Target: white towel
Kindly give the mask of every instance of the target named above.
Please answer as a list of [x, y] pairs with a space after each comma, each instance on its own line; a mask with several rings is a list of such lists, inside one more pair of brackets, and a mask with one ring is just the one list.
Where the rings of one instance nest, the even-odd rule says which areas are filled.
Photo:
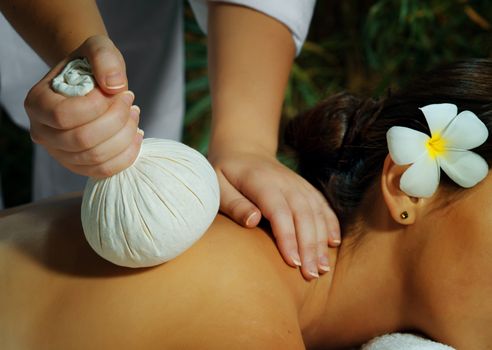
[[394, 333], [392, 334], [388, 334], [375, 338], [366, 344], [362, 346], [361, 350], [455, 350], [452, 347], [439, 343], [411, 334]]

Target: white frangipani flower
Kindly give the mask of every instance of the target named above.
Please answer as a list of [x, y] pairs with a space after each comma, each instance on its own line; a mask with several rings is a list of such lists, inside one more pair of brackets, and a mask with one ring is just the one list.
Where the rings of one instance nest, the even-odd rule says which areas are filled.
[[392, 160], [399, 165], [412, 164], [403, 174], [400, 180], [400, 189], [410, 196], [417, 197], [431, 197], [437, 189], [439, 184], [441, 168], [451, 179], [459, 185], [466, 188], [472, 187], [485, 178], [488, 173], [488, 164], [481, 156], [469, 150], [477, 147], [484, 143], [488, 137], [488, 130], [484, 123], [473, 113], [469, 111], [463, 111], [457, 115], [457, 105], [446, 103], [428, 105], [419, 109], [423, 112], [431, 132], [431, 137], [421, 132], [405, 127], [394, 126], [387, 131], [387, 143]]

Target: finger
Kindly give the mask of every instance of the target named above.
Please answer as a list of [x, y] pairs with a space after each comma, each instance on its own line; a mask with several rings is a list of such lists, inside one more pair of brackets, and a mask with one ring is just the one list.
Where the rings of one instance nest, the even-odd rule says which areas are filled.
[[307, 191], [311, 192], [317, 198], [319, 207], [323, 208], [324, 215], [327, 228], [328, 232], [328, 242], [329, 246], [334, 247], [338, 247], [341, 243], [341, 231], [338, 218], [336, 214], [328, 202], [324, 195], [305, 179], [301, 178], [301, 180], [304, 184]]
[[[98, 118], [106, 112], [114, 102], [115, 98], [107, 95], [102, 91], [100, 89], [96, 88], [84, 96], [77, 96], [64, 99], [55, 107], [50, 115], [51, 119], [46, 120], [45, 124], [57, 129], [66, 130], [75, 128], [91, 122]], [[130, 106], [133, 102], [136, 96], [130, 91], [124, 91], [121, 96]]]
[[328, 256], [328, 230], [326, 224], [324, 213], [324, 209], [315, 194], [310, 191], [303, 194], [308, 200], [311, 210], [314, 215], [315, 224], [316, 228], [316, 237], [318, 249], [317, 248], [318, 265], [318, 269], [320, 273], [326, 272], [330, 270]]
[[332, 247], [338, 247], [341, 243], [341, 232], [339, 222], [337, 217], [335, 213], [329, 204], [324, 196], [318, 191], [315, 189], [313, 190], [317, 192], [319, 207], [321, 207], [326, 225], [328, 234], [328, 244]]
[[62, 67], [59, 67], [62, 63], [65, 64], [65, 60], [49, 72], [44, 78], [30, 89], [24, 101], [24, 107], [31, 121], [36, 120], [45, 121], [47, 112], [51, 111], [54, 107], [63, 101], [66, 97], [56, 93], [51, 88], [51, 79], [58, 74], [58, 67], [61, 71]]
[[94, 119], [100, 115], [108, 108], [110, 101], [101, 90], [95, 89], [85, 97], [73, 97], [69, 98], [53, 91], [51, 86], [53, 78], [60, 73], [69, 59], [62, 61], [54, 68], [38, 83], [29, 91], [24, 102], [24, 106], [31, 121], [35, 121], [53, 128], [62, 129], [68, 129], [80, 126]]
[[69, 58], [65, 58], [54, 66], [53, 68], [49, 70], [37, 84], [35, 84], [31, 90], [41, 89], [45, 89], [47, 87], [51, 87], [51, 84], [52, 80], [62, 72], [64, 68], [71, 59]]
[[301, 259], [299, 253], [294, 222], [291, 211], [285, 198], [281, 191], [264, 190], [258, 192], [265, 195], [261, 198], [257, 198], [255, 202], [258, 204], [262, 213], [269, 221], [272, 228], [272, 232], [276, 239], [278, 248], [283, 258], [287, 264], [293, 267], [301, 266]]
[[108, 140], [86, 151], [80, 152], [68, 152], [54, 149], [52, 152], [52, 156], [61, 162], [79, 166], [82, 165], [99, 165], [111, 159], [129, 147], [134, 140], [135, 132], [137, 128], [139, 119], [139, 115], [140, 109], [136, 106], [132, 106], [130, 113], [130, 117], [126, 125], [115, 135]]
[[260, 210], [237, 190], [229, 181], [220, 170], [217, 173], [221, 194], [220, 211], [227, 215], [239, 224], [245, 227], [255, 227], [259, 222], [261, 218]]
[[39, 138], [42, 140], [39, 142], [48, 147], [69, 152], [80, 152], [88, 150], [96, 146], [112, 137], [122, 129], [128, 121], [130, 113], [131, 104], [127, 103], [132, 99], [127, 99], [128, 93], [123, 91], [119, 96], [105, 113], [92, 122], [70, 130], [62, 131], [46, 127], [41, 129]]
[[80, 47], [78, 51], [82, 56], [86, 57], [91, 65], [94, 76], [100, 88], [107, 94], [115, 94], [126, 90], [127, 84], [126, 67], [123, 57], [120, 52], [109, 38], [105, 36], [95, 36], [90, 38]]
[[297, 266], [301, 266], [301, 259], [298, 250], [298, 246], [295, 227], [293, 220], [291, 211], [283, 193], [278, 189], [265, 188], [258, 185], [249, 179], [249, 181], [239, 182], [237, 188], [250, 200], [257, 205], [264, 217], [268, 219], [272, 228], [272, 232], [276, 239], [278, 248], [283, 258], [287, 264], [293, 267]]
[[142, 134], [139, 132], [135, 134], [133, 141], [129, 147], [119, 154], [108, 161], [97, 166], [80, 166], [64, 163], [61, 164], [73, 172], [82, 175], [97, 178], [106, 178], [112, 176], [129, 167], [134, 163], [139, 153], [139, 152], [143, 138]]
[[340, 246], [341, 242], [341, 230], [339, 224], [339, 222], [337, 217], [333, 210], [329, 207], [325, 210], [325, 218], [329, 232], [328, 237], [328, 242], [329, 246], [333, 247], [337, 247]]
[[32, 142], [37, 144], [41, 144], [42, 138], [42, 130], [44, 130], [45, 126], [39, 123], [35, 120], [30, 120], [30, 127], [29, 131]]
[[[107, 96], [99, 89], [95, 89], [86, 95], [66, 98], [60, 96], [55, 98], [52, 94], [59, 95], [48, 89], [46, 89], [39, 95], [38, 106], [38, 111], [36, 117], [37, 121], [49, 127], [64, 130], [72, 129], [88, 123], [96, 119], [100, 116], [105, 113], [114, 101], [114, 99]], [[124, 97], [131, 106], [135, 97], [132, 92], [127, 91]]]
[[302, 196], [296, 196], [290, 198], [288, 202], [293, 214], [296, 233], [302, 265], [301, 269], [304, 277], [308, 280], [319, 277], [318, 268], [318, 248], [316, 224], [314, 216], [309, 205]]

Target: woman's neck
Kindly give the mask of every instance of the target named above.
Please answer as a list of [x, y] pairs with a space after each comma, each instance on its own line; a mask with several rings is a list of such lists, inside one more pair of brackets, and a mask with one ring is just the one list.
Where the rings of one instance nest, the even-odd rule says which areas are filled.
[[303, 334], [307, 348], [314, 349], [327, 345], [336, 348], [359, 344], [377, 335], [404, 329], [412, 327], [408, 324], [407, 295], [405, 288], [406, 273], [402, 268], [404, 264], [402, 259], [401, 236], [397, 230], [386, 227], [380, 230], [372, 230], [364, 235], [363, 240], [360, 244], [355, 245], [355, 237], [346, 237], [342, 246], [337, 253], [336, 265], [332, 277], [326, 274], [320, 278], [313, 290], [309, 295], [306, 304], [319, 306], [317, 312], [312, 311], [311, 322], [305, 324]]

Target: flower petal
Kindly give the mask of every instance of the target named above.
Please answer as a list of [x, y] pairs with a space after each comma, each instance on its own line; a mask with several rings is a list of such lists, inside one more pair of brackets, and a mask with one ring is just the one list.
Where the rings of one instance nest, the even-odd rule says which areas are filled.
[[451, 121], [457, 114], [457, 109], [456, 105], [447, 103], [442, 103], [440, 104], [433, 104], [425, 106], [419, 109], [423, 112], [426, 119], [430, 129], [432, 135], [443, 132], [442, 131]]
[[440, 173], [439, 163], [434, 159], [433, 159], [427, 154], [423, 154], [419, 159], [404, 172], [400, 180], [400, 189], [410, 196], [417, 197], [429, 197], [433, 195], [439, 185]]
[[440, 158], [440, 165], [445, 173], [455, 182], [459, 185], [466, 188], [472, 187], [485, 178], [488, 173], [488, 164], [482, 157], [475, 153], [470, 151], [448, 151], [445, 156]]
[[485, 142], [488, 137], [488, 130], [484, 123], [472, 112], [468, 111], [462, 111], [449, 125], [443, 133], [442, 137], [446, 140], [446, 148], [461, 149], [471, 149], [479, 146]]
[[404, 127], [395, 126], [390, 128], [387, 133], [387, 140], [389, 152], [393, 161], [399, 165], [409, 164], [415, 162], [423, 154], [427, 152], [425, 145], [429, 137], [429, 136], [419, 131]]

